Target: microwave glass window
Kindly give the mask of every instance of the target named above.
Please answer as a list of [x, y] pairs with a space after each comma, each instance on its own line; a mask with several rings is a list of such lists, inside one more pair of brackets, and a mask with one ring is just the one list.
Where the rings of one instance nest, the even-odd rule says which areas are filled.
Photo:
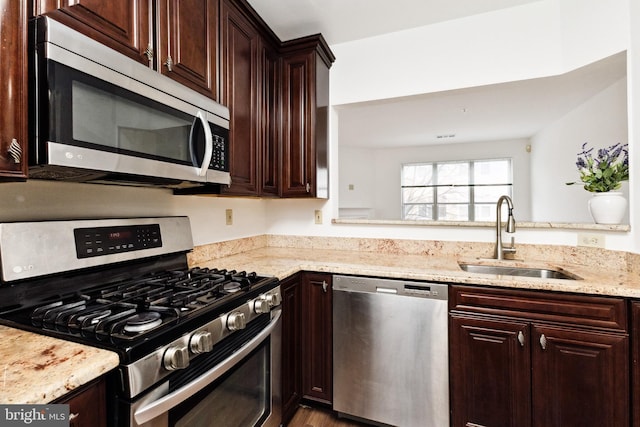
[[181, 142], [188, 140], [192, 122], [163, 112], [75, 80], [72, 84], [72, 106], [73, 122], [72, 136], [74, 140], [111, 148], [123, 153], [132, 152], [145, 154], [155, 158], [168, 158], [188, 162], [190, 161], [189, 146]]

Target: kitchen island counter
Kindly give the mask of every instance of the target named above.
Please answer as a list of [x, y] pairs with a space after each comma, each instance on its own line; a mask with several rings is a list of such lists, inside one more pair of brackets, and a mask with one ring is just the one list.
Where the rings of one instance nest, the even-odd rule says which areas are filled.
[[0, 404], [29, 404], [48, 403], [91, 381], [118, 366], [120, 357], [113, 352], [29, 332], [5, 326], [0, 326], [0, 358], [3, 362], [0, 393]]

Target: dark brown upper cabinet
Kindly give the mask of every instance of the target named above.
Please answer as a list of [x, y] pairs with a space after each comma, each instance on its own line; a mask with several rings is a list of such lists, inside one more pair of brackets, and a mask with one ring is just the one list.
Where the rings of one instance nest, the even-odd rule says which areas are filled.
[[0, 180], [21, 180], [26, 178], [27, 172], [27, 140], [28, 136], [27, 119], [28, 90], [27, 61], [27, 16], [28, 10], [26, 1], [12, 1], [6, 3], [0, 10], [0, 37], [2, 41], [2, 52], [5, 59], [0, 66], [0, 108], [2, 112], [0, 116]]
[[165, 75], [210, 97], [218, 100], [218, 72], [218, 0], [164, 0], [159, 2], [158, 14], [159, 18], [156, 33], [157, 53], [155, 67]]
[[149, 65], [163, 74], [212, 98], [217, 99], [218, 15], [218, 0], [165, 0], [155, 3], [148, 0], [113, 0], [108, 2], [99, 0], [35, 0], [34, 14], [46, 13], [69, 26], [145, 65]]
[[230, 109], [230, 168], [232, 182], [230, 188], [223, 188], [224, 193], [239, 195], [258, 195], [258, 177], [260, 166], [259, 128], [260, 110], [258, 86], [260, 76], [259, 69], [259, 34], [252, 22], [235, 5], [234, 1], [222, 0], [221, 5], [221, 76], [224, 83], [220, 101]]
[[34, 15], [47, 14], [68, 26], [116, 50], [145, 65], [149, 63], [147, 48], [153, 49], [151, 27], [152, 12], [150, 0], [114, 0], [110, 1], [94, 0], [34, 0]]
[[285, 42], [282, 48], [282, 162], [282, 184], [281, 197], [307, 197], [328, 198], [329, 183], [328, 152], [329, 69], [335, 58], [321, 34]]
[[222, 190], [223, 194], [255, 196], [278, 196], [280, 177], [280, 149], [279, 60], [277, 48], [277, 39], [249, 6], [244, 1], [222, 0], [221, 5], [221, 71], [222, 83], [221, 102], [229, 108], [231, 116], [230, 125], [231, 148], [230, 152], [231, 186]]

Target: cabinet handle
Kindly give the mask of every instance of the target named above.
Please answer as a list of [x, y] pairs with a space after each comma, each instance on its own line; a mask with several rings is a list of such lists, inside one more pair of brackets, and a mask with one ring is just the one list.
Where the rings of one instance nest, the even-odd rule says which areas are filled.
[[164, 64], [167, 68], [168, 71], [171, 72], [173, 67], [173, 61], [170, 55], [169, 55], [166, 60]]
[[[20, 164], [22, 156], [22, 149], [17, 139], [13, 138], [7, 150], [7, 153], [10, 161], [16, 164]], [[6, 158], [0, 155], [3, 159], [7, 160]]]
[[306, 188], [306, 192], [309, 193], [311, 188], [310, 183], [307, 182], [305, 188]]
[[326, 281], [323, 281], [322, 284], [323, 292], [327, 293], [328, 285]]
[[546, 350], [547, 344], [547, 340], [544, 334], [542, 334], [540, 338], [540, 344], [542, 349], [545, 350]]
[[149, 62], [151, 62], [154, 56], [154, 53], [153, 48], [151, 44], [149, 44], [143, 53], [147, 58]]
[[522, 331], [519, 331], [518, 334], [517, 338], [519, 343], [522, 346], [520, 347], [524, 347], [525, 343], [525, 337]]

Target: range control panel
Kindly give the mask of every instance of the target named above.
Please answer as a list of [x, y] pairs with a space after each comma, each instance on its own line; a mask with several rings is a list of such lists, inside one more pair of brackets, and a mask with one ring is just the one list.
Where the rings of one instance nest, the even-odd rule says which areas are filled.
[[78, 258], [87, 258], [104, 255], [154, 248], [162, 246], [162, 242], [159, 224], [146, 224], [144, 225], [116, 226], [108, 227], [78, 228], [74, 229], [76, 252]]

